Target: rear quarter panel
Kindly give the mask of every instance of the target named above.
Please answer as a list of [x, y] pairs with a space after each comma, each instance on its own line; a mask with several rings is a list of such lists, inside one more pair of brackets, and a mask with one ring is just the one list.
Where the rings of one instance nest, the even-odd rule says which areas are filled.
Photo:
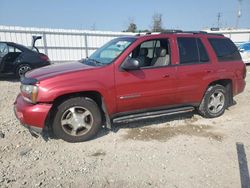
[[246, 71], [246, 67], [243, 61], [242, 60], [236, 61], [218, 61], [217, 57], [211, 45], [208, 40], [208, 38], [226, 38], [222, 36], [211, 36], [213, 37], [209, 37], [203, 41], [205, 42], [210, 55], [214, 61], [215, 72], [214, 77], [214, 81], [226, 79], [232, 81], [232, 88], [233, 96], [234, 96], [244, 91], [245, 85], [244, 71]]

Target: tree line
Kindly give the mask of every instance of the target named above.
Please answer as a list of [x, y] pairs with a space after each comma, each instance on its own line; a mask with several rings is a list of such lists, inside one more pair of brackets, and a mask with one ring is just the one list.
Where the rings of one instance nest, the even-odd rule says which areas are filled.
[[152, 16], [152, 24], [151, 29], [144, 29], [142, 30], [138, 29], [136, 24], [134, 20], [132, 19], [129, 20], [129, 24], [127, 29], [122, 32], [134, 32], [132, 33], [139, 32], [161, 32], [165, 30], [162, 23], [162, 14], [156, 13]]

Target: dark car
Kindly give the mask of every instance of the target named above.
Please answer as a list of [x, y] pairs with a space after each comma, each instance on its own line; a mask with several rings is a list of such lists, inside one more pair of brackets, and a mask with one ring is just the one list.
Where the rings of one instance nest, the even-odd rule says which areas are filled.
[[[43, 54], [44, 53], [39, 53], [39, 51], [34, 51], [22, 45], [11, 42], [0, 42], [0, 75], [2, 74], [13, 73], [18, 78], [24, 75], [29, 70], [45, 66], [50, 65], [50, 61], [47, 55]], [[36, 49], [38, 48], [33, 48]]]

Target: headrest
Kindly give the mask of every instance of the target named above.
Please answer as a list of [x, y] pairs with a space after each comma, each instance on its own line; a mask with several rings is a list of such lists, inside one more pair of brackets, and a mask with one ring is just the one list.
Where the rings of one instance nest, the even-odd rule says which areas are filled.
[[159, 57], [165, 57], [167, 53], [167, 50], [162, 48], [157, 48], [156, 51], [156, 56]]
[[148, 49], [146, 48], [141, 48], [139, 54], [139, 56], [147, 56], [148, 54]]

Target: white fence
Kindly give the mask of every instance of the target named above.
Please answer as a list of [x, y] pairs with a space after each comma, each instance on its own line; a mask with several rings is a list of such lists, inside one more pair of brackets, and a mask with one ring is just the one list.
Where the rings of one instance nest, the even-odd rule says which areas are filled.
[[18, 43], [27, 46], [31, 46], [32, 40], [32, 36], [36, 35], [38, 36], [42, 36], [42, 40], [38, 40], [36, 44], [40, 52], [47, 54], [52, 61], [65, 61], [78, 60], [86, 57], [90, 55], [95, 50], [105, 43], [114, 38], [122, 36], [132, 35], [132, 33], [114, 32], [110, 32], [79, 30], [58, 29], [38, 28], [17, 27], [11, 26], [0, 26], [0, 41], [6, 41]]
[[[122, 36], [135, 35], [132, 33], [114, 32], [98, 31], [78, 30], [60, 29], [38, 28], [19, 27], [11, 26], [0, 26], [0, 41], [8, 41], [18, 43], [27, 46], [31, 46], [32, 40], [32, 35], [42, 36], [42, 40], [37, 41], [36, 45], [40, 51], [48, 55], [52, 61], [65, 61], [78, 60], [86, 57], [90, 55], [95, 50], [113, 38]], [[221, 33], [230, 38], [235, 42], [243, 42], [250, 41], [250, 29], [242, 30], [225, 30], [215, 31], [205, 30], [209, 32]]]

